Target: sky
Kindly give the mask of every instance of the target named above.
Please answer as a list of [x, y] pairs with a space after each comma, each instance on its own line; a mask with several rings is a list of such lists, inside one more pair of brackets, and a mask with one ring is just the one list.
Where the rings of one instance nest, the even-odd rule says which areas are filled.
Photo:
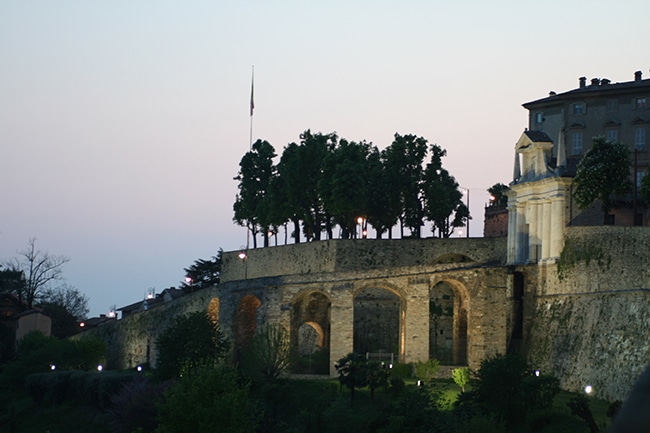
[[70, 258], [64, 269], [65, 282], [87, 296], [92, 317], [143, 299], [149, 287], [159, 292], [182, 281], [185, 267], [216, 255], [219, 248], [229, 252], [246, 245], [246, 231], [232, 222], [239, 161], [249, 148], [251, 75], [254, 64], [253, 139], [269, 140], [278, 154], [304, 130], [336, 134], [351, 141], [367, 140], [382, 149], [391, 144], [394, 133], [419, 135], [448, 150], [442, 164], [470, 194], [470, 236], [483, 236], [483, 211], [491, 184], [511, 182], [515, 143], [527, 125], [527, 112], [520, 104], [576, 88], [580, 76], [608, 78], [614, 82], [631, 81], [638, 69], [647, 77], [650, 3], [645, 0], [597, 1], [468, 0], [274, 1], [57, 0], [0, 0], [0, 263], [18, 255], [32, 237], [40, 250]]

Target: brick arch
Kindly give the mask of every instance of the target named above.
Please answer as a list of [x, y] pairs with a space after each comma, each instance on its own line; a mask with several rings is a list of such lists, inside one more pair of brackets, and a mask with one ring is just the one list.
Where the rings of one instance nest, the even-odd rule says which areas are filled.
[[393, 353], [400, 360], [404, 360], [405, 344], [405, 326], [406, 304], [405, 296], [399, 288], [393, 285], [382, 282], [380, 283], [371, 283], [356, 287], [353, 291], [353, 351], [359, 353]]
[[462, 253], [448, 253], [438, 256], [433, 262], [433, 264], [443, 264], [456, 263], [460, 263], [475, 262], [472, 258]]
[[[292, 346], [299, 355], [311, 355], [311, 350], [308, 354], [304, 349], [308, 346], [314, 347], [313, 341], [306, 341], [316, 336], [319, 349], [324, 356], [329, 357], [331, 318], [331, 302], [328, 294], [320, 290], [313, 290], [307, 289], [299, 292], [293, 299], [291, 303], [290, 338]], [[308, 364], [304, 372], [311, 372]]]
[[[449, 359], [444, 360], [455, 365], [468, 365], [468, 351], [470, 340], [469, 336], [470, 300], [469, 291], [465, 285], [456, 279], [448, 278], [443, 278], [436, 281], [431, 285], [429, 293], [430, 303], [430, 329], [437, 333], [441, 331], [443, 336], [445, 329], [451, 332], [451, 344], [449, 348], [451, 351]], [[449, 320], [448, 312], [451, 307], [451, 320], [446, 327], [440, 323], [435, 323], [436, 320], [442, 321]], [[443, 309], [442, 314], [437, 318], [433, 311], [434, 305]], [[439, 339], [439, 334], [434, 337], [430, 333], [430, 343], [437, 343], [440, 349]], [[453, 295], [453, 300], [445, 300], [445, 296], [450, 290]], [[430, 346], [430, 356], [433, 351]]]
[[235, 316], [234, 325], [234, 344], [235, 354], [237, 358], [241, 351], [248, 343], [255, 333], [257, 328], [257, 312], [261, 305], [261, 301], [255, 295], [245, 295], [238, 304]]

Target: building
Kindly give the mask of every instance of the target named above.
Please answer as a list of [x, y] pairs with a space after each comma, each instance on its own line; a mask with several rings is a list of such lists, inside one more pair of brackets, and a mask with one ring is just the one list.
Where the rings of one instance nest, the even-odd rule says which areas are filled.
[[[562, 93], [551, 92], [547, 97], [523, 104], [529, 112], [529, 125], [515, 145], [515, 160], [509, 200], [508, 233], [508, 263], [534, 263], [557, 260], [561, 251], [566, 225], [648, 225], [648, 207], [638, 199], [638, 188], [650, 162], [647, 138], [650, 127], [650, 79], [642, 80], [642, 73], [637, 71], [632, 82], [613, 83], [607, 79], [592, 79], [588, 85], [585, 77], [580, 78], [578, 88]], [[587, 209], [579, 209], [572, 199], [572, 183], [579, 161], [591, 147], [592, 138], [602, 136], [609, 140], [628, 144], [634, 157], [631, 175], [635, 181], [635, 189], [626, 200], [603, 219], [598, 203]]]

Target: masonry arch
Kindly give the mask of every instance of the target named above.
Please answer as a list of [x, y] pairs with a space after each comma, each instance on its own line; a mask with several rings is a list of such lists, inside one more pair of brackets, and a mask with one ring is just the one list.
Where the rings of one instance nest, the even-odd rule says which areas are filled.
[[364, 354], [369, 353], [378, 354], [395, 355], [396, 359], [403, 360], [404, 356], [405, 314], [405, 305], [404, 296], [394, 287], [383, 285], [368, 285], [355, 291], [353, 303], [353, 349], [355, 353]]
[[[295, 367], [296, 371], [308, 373], [323, 373], [318, 369], [322, 366], [327, 369], [329, 362], [331, 303], [329, 297], [323, 292], [316, 290], [306, 290], [299, 293], [292, 302], [291, 311], [290, 339], [292, 346], [299, 356], [299, 361]], [[322, 362], [315, 363], [314, 358]]]
[[242, 298], [238, 304], [235, 316], [234, 325], [234, 346], [236, 359], [238, 358], [240, 353], [246, 346], [256, 332], [257, 326], [257, 314], [262, 302], [255, 295], [247, 295]]
[[469, 294], [467, 289], [461, 282], [451, 279], [445, 279], [439, 281], [429, 289], [429, 357], [438, 359], [442, 364], [467, 365], [468, 342]]

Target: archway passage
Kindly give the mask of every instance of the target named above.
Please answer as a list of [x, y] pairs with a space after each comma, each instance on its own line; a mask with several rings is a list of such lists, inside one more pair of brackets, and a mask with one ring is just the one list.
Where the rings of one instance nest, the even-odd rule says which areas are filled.
[[459, 284], [443, 281], [438, 283], [430, 289], [429, 300], [429, 358], [438, 359], [442, 364], [453, 365], [467, 365], [467, 360], [468, 300], [465, 290], [461, 290]]
[[366, 288], [358, 293], [354, 299], [354, 316], [353, 349], [356, 354], [372, 354], [376, 358], [381, 358], [384, 354], [388, 360], [392, 353], [399, 360], [400, 353], [401, 301], [398, 295], [384, 288]]
[[252, 338], [256, 332], [257, 326], [257, 311], [261, 305], [261, 301], [256, 296], [250, 295], [246, 295], [239, 302], [234, 323], [234, 342], [235, 356], [238, 359], [241, 352]]
[[293, 303], [292, 308], [291, 329], [290, 336], [294, 354], [293, 371], [301, 373], [327, 374], [329, 370], [330, 321], [331, 304], [329, 298], [323, 293], [315, 291], [300, 294]]

